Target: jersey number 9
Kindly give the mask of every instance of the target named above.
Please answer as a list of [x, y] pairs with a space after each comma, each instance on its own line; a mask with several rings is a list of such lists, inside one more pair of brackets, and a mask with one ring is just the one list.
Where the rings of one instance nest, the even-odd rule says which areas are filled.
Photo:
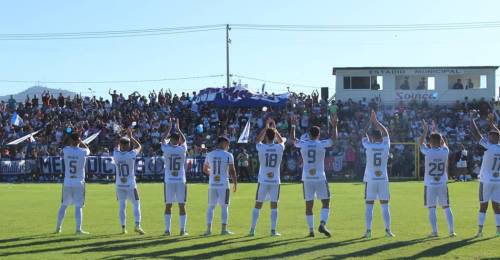
[[316, 150], [308, 150], [307, 154], [308, 158], [308, 163], [315, 163], [316, 161]]

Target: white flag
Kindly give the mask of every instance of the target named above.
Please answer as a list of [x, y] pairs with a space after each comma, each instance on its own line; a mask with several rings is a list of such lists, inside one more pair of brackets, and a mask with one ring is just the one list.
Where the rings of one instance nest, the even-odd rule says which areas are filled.
[[14, 113], [12, 116], [11, 120], [11, 124], [15, 126], [19, 126], [23, 123], [23, 119], [15, 112]]
[[248, 143], [250, 130], [250, 119], [249, 119], [238, 140], [238, 143]]
[[26, 140], [34, 138], [32, 137], [41, 131], [42, 130], [39, 130], [34, 132], [17, 139], [12, 141], [7, 144], [8, 145], [16, 145]]
[[95, 133], [82, 141], [84, 143], [88, 145], [90, 143], [95, 139], [96, 139], [98, 135], [99, 135], [101, 131], [100, 131], [96, 133]]

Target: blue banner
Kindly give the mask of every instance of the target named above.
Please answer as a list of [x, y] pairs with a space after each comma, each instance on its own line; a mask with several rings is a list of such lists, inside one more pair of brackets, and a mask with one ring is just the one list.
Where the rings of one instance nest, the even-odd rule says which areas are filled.
[[200, 103], [211, 103], [218, 107], [235, 107], [256, 108], [266, 106], [276, 108], [285, 108], [289, 98], [289, 93], [275, 95], [254, 93], [239, 84], [238, 86], [227, 88], [208, 88], [201, 90], [195, 98], [195, 102]]

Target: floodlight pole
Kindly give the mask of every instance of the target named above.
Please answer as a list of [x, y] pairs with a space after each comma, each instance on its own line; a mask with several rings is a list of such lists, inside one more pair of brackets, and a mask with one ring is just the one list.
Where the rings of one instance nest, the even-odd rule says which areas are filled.
[[229, 60], [229, 45], [231, 40], [229, 38], [229, 33], [230, 29], [229, 24], [226, 24], [226, 87], [229, 88], [230, 86], [230, 77]]

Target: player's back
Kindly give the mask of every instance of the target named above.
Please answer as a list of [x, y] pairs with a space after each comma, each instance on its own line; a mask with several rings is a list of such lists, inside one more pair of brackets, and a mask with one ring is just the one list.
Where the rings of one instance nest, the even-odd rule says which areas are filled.
[[217, 149], [209, 153], [208, 153], [205, 160], [208, 162], [210, 168], [209, 183], [211, 187], [229, 187], [229, 165], [234, 164], [234, 158], [232, 154], [228, 152], [221, 149]]
[[388, 181], [387, 165], [389, 156], [390, 144], [390, 140], [386, 135], [381, 142], [372, 142], [366, 137], [362, 139], [362, 144], [365, 149], [366, 157], [366, 163], [364, 177], [364, 182], [373, 181]]
[[130, 151], [114, 151], [113, 156], [116, 168], [116, 183], [117, 187], [122, 188], [136, 188], [135, 168], [137, 153], [135, 149]]
[[280, 167], [283, 155], [284, 148], [284, 144], [273, 144], [275, 143], [268, 144], [258, 143], [256, 146], [258, 152], [259, 162], [259, 172], [258, 179], [259, 183], [280, 183]]
[[85, 173], [86, 157], [90, 154], [90, 150], [83, 148], [72, 146], [67, 146], [63, 148], [64, 170], [65, 174], [64, 179], [64, 186], [76, 186], [84, 184], [85, 180]]
[[324, 169], [324, 161], [325, 157], [326, 149], [327, 148], [333, 145], [331, 138], [326, 140], [300, 140], [296, 145], [296, 147], [300, 148], [301, 155], [303, 162], [302, 181], [322, 180], [326, 180]]
[[484, 153], [480, 171], [480, 181], [485, 182], [500, 183], [500, 144], [493, 144], [489, 142], [485, 137], [480, 141], [480, 145], [484, 147], [486, 150]]
[[184, 144], [180, 145], [162, 144], [162, 150], [165, 161], [165, 182], [186, 182], [185, 172], [186, 156], [187, 146], [185, 142]]
[[423, 145], [422, 144], [420, 150], [425, 156], [425, 169], [424, 182], [426, 186], [444, 185], [447, 183], [448, 177], [447, 169], [449, 150], [447, 147], [439, 147], [433, 148]]

